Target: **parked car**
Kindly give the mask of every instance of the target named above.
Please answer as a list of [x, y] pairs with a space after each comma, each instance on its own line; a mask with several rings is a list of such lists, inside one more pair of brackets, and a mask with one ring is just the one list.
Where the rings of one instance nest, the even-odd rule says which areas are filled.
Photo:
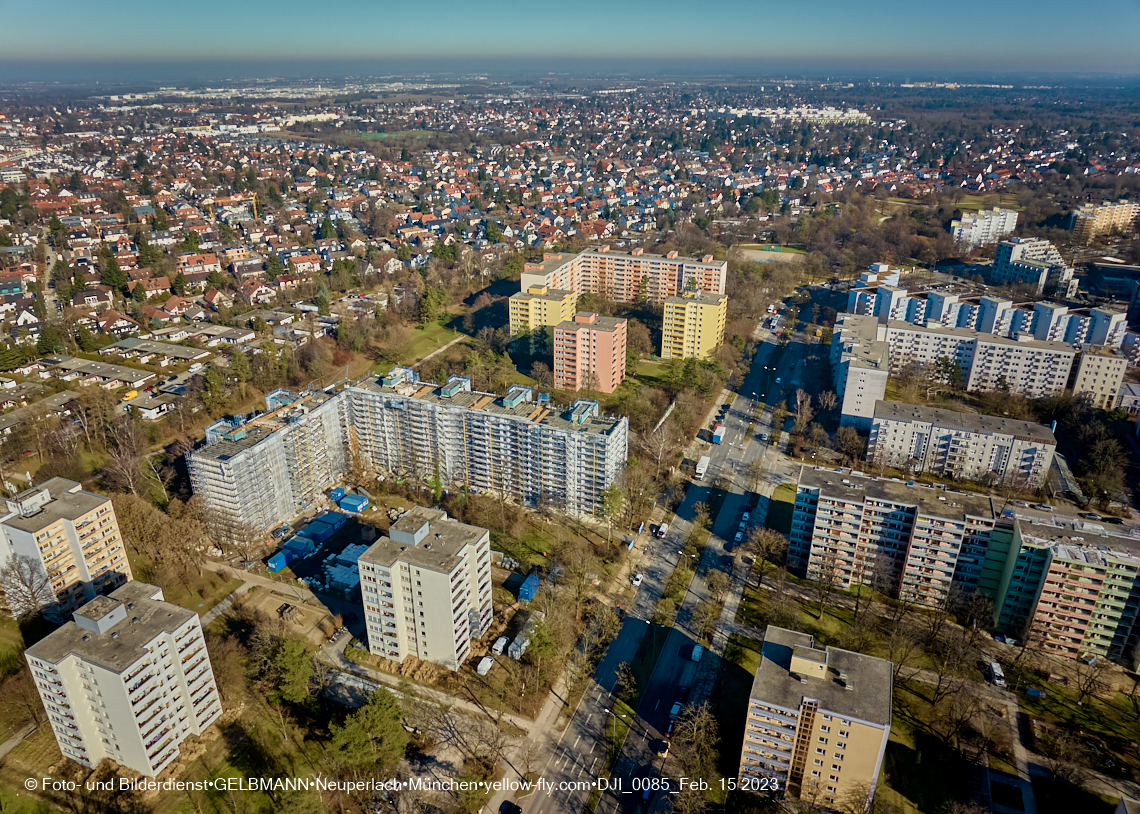
[[640, 587], [643, 581], [643, 574], [639, 573], [632, 577], [631, 583], [633, 587]]
[[742, 516], [742, 520], [746, 522], [750, 520], [750, 512], [746, 510], [745, 510]]
[[682, 701], [675, 701], [670, 710], [669, 715], [670, 719], [676, 719], [680, 714], [684, 706]]
[[761, 433], [760, 435], [760, 439], [762, 442], [766, 442], [770, 439], [767, 433]]
[[1027, 508], [1031, 506], [1028, 502], [1021, 500], [1010, 500], [1011, 505], [1018, 507]]
[[734, 537], [734, 542], [741, 543], [743, 538], [743, 531], [738, 531]]
[[1125, 520], [1121, 519], [1123, 518], [1106, 516], [1102, 518], [1102, 522], [1118, 525], [1123, 525]]
[[1032, 508], [1042, 511], [1048, 512], [1052, 512], [1053, 508], [1050, 504], [1044, 503], [1038, 503], [1036, 504], [1032, 504]]
[[657, 757], [661, 758], [665, 758], [668, 756], [670, 743], [668, 739], [662, 738], [657, 742], [656, 753]]
[[1084, 519], [1096, 521], [1102, 520], [1099, 514], [1088, 512], [1082, 512], [1077, 515]]
[[782, 383], [782, 379], [781, 377], [777, 377], [775, 380], [776, 385], [777, 384], [781, 384]]

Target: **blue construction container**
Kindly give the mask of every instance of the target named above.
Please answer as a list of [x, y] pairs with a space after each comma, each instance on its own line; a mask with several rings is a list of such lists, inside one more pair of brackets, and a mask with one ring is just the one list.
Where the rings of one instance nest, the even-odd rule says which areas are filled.
[[346, 492], [344, 488], [338, 487], [330, 490], [330, 498], [335, 502], [339, 502], [345, 496]]
[[320, 520], [331, 527], [334, 532], [346, 523], [348, 519], [347, 515], [337, 512], [330, 512], [321, 516]]
[[269, 570], [276, 572], [281, 571], [293, 558], [292, 552], [288, 549], [283, 549], [270, 557], [267, 562]]
[[358, 513], [364, 510], [368, 506], [369, 502], [368, 498], [362, 495], [350, 494], [343, 497], [340, 501], [340, 508], [350, 512]]
[[524, 580], [519, 589], [519, 602], [528, 602], [532, 600], [540, 585], [540, 581], [537, 574], [531, 574]]
[[292, 538], [284, 544], [283, 549], [290, 551], [295, 558], [303, 558], [311, 554], [315, 547], [314, 542], [306, 536], [298, 535]]

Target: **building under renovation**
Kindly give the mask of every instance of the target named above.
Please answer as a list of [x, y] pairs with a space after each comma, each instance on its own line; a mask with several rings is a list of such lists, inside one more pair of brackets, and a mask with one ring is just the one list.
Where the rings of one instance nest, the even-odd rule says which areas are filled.
[[452, 488], [501, 493], [525, 505], [546, 505], [572, 513], [595, 513], [603, 490], [613, 483], [628, 457], [628, 419], [601, 415], [596, 401], [579, 400], [565, 410], [551, 405], [544, 394], [535, 399], [530, 387], [514, 386], [505, 397], [472, 391], [469, 378], [454, 376], [443, 386], [421, 382], [410, 368], [395, 368], [387, 377], [371, 377], [336, 392], [317, 392], [297, 396], [282, 390], [267, 395], [267, 412], [247, 420], [219, 421], [207, 428], [206, 444], [187, 456], [193, 490], [211, 507], [232, 520], [265, 530], [314, 505], [320, 493], [343, 479], [352, 461], [378, 475], [402, 477]]

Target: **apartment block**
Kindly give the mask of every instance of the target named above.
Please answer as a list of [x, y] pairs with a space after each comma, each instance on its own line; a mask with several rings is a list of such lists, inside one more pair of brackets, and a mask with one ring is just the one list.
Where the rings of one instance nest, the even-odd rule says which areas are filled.
[[106, 758], [148, 777], [156, 776], [178, 757], [180, 744], [193, 735], [200, 735], [221, 716], [222, 707], [197, 613], [165, 602], [160, 588], [132, 580], [107, 596], [98, 596], [74, 612], [74, 619], [27, 649], [24, 654], [63, 756], [89, 768]]
[[342, 479], [346, 465], [346, 443], [342, 395], [319, 392], [296, 395], [282, 389], [266, 395], [267, 411], [246, 421], [218, 421], [206, 428], [206, 444], [187, 455], [188, 468], [194, 493], [201, 495], [206, 505], [232, 522], [245, 524], [263, 531], [315, 505], [323, 491]]
[[944, 607], [977, 593], [992, 600], [995, 627], [1027, 641], [1034, 648], [1072, 658], [1102, 657], [1126, 664], [1140, 642], [1140, 544], [1131, 537], [1111, 534], [1099, 523], [1001, 504], [986, 496], [840, 470], [804, 466], [800, 473], [790, 535], [789, 568], [796, 574], [847, 588], [861, 583], [903, 600], [931, 607]]
[[1078, 281], [1073, 278], [1073, 268], [1067, 265], [1056, 248], [1048, 241], [1041, 238], [1015, 238], [999, 242], [995, 250], [995, 258], [987, 276], [987, 282], [999, 285], [1026, 285], [1030, 287], [1033, 295], [1039, 297], [1049, 293], [1064, 298], [1072, 297], [1076, 292]]
[[558, 389], [574, 391], [584, 388], [611, 394], [625, 378], [627, 353], [627, 319], [580, 312], [571, 320], [564, 321], [554, 328], [553, 372], [555, 385]]
[[1049, 428], [1036, 423], [880, 400], [876, 403], [866, 458], [873, 464], [961, 479], [1011, 484], [1024, 491], [1034, 491], [1044, 482], [1055, 453], [1056, 440]]
[[1099, 205], [1085, 204], [1071, 212], [1068, 221], [1068, 228], [1074, 231], [1074, 237], [1089, 243], [1098, 236], [1114, 232], [1130, 234], [1135, 230], [1140, 211], [1140, 202], [1123, 200]]
[[888, 661], [834, 647], [818, 648], [811, 635], [770, 626], [766, 629], [761, 658], [750, 693], [739, 771], [740, 779], [774, 779], [784, 798], [804, 800], [825, 809], [836, 809], [853, 803], [862, 808], [855, 796], [866, 795], [866, 806], [870, 803], [880, 774], [891, 727], [892, 705], [892, 664]]
[[489, 531], [449, 519], [445, 512], [417, 507], [401, 516], [390, 528], [388, 536], [377, 541], [358, 559], [363, 605], [371, 654], [400, 662], [409, 655], [457, 670], [469, 654], [472, 641], [484, 635], [492, 622], [492, 606]]
[[982, 591], [993, 599], [997, 626], [1029, 641], [1033, 648], [1071, 658], [1101, 657], [1120, 662], [1132, 657], [1140, 637], [1136, 622], [1140, 603], [1140, 550], [1131, 538], [1108, 536], [1099, 524], [1082, 522], [1050, 523], [1043, 519], [1017, 516], [1002, 520], [993, 532]]
[[525, 331], [536, 332], [553, 327], [572, 318], [575, 312], [578, 294], [570, 290], [552, 289], [544, 285], [531, 285], [524, 290], [513, 295], [508, 299], [510, 333], [514, 336]]
[[444, 386], [420, 382], [412, 369], [396, 367], [386, 378], [370, 377], [343, 390], [349, 441], [367, 466], [377, 472], [424, 481], [438, 477], [454, 488], [502, 493], [526, 505], [546, 504], [570, 513], [593, 514], [599, 506], [602, 492], [613, 483], [626, 463], [628, 449], [628, 419], [600, 414], [597, 401], [579, 399], [567, 408], [557, 408], [543, 395], [536, 402], [529, 387], [513, 386], [504, 397], [473, 391], [468, 378], [453, 375]]
[[951, 232], [956, 243], [978, 247], [999, 241], [1015, 231], [1019, 212], [995, 207], [990, 210], [982, 210], [951, 222]]
[[842, 423], [869, 429], [872, 422], [875, 402], [884, 399], [887, 376], [910, 366], [936, 371], [948, 361], [967, 391], [1006, 389], [1033, 397], [1053, 395], [1062, 392], [1069, 383], [1069, 376], [1077, 351], [1064, 343], [1036, 341], [1022, 337], [1013, 339], [962, 328], [927, 327], [901, 322], [880, 323], [873, 317], [845, 313], [837, 319], [833, 332], [831, 356], [836, 393], [841, 399]]
[[717, 295], [689, 290], [678, 296], [670, 296], [665, 302], [662, 329], [662, 359], [687, 358], [707, 359], [719, 346], [723, 339], [727, 315], [727, 296], [722, 294]]
[[664, 255], [648, 254], [639, 248], [626, 252], [610, 251], [610, 246], [606, 245], [577, 254], [545, 254], [541, 263], [526, 263], [521, 279], [521, 291], [529, 291], [532, 286], [544, 286], [550, 289], [572, 291], [576, 294], [591, 293], [619, 302], [646, 301], [661, 305], [670, 297], [689, 289], [697, 289], [711, 294], [724, 295], [727, 276], [727, 261], [715, 261], [711, 254], [701, 258], [681, 257], [675, 251]]
[[5, 501], [0, 519], [0, 565], [15, 557], [27, 557], [46, 579], [40, 596], [17, 599], [25, 592], [13, 591], [8, 596], [9, 609], [16, 617], [40, 609], [50, 620], [63, 621], [82, 605], [131, 579], [132, 573], [112, 502], [106, 497], [83, 490], [80, 483], [61, 478], [52, 478]]
[[793, 572], [815, 580], [826, 580], [844, 589], [859, 585], [873, 586], [879, 591], [932, 607], [944, 606], [956, 592], [975, 589], [982, 571], [988, 537], [997, 515], [989, 497], [909, 484], [896, 478], [875, 478], [821, 468], [803, 467], [799, 477], [789, 544], [788, 565]]
[[1087, 400], [1092, 406], [1099, 409], [1110, 410], [1115, 406], [1128, 365], [1128, 358], [1115, 349], [1085, 345], [1082, 349], [1077, 363], [1073, 368], [1070, 386], [1074, 396]]

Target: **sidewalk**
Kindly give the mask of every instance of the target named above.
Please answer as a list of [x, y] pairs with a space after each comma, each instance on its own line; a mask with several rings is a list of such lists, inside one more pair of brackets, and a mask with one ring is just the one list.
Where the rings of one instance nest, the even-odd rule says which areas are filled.
[[462, 340], [469, 338], [466, 334], [461, 334], [450, 341], [418, 361], [412, 364], [413, 369], [418, 367]]

